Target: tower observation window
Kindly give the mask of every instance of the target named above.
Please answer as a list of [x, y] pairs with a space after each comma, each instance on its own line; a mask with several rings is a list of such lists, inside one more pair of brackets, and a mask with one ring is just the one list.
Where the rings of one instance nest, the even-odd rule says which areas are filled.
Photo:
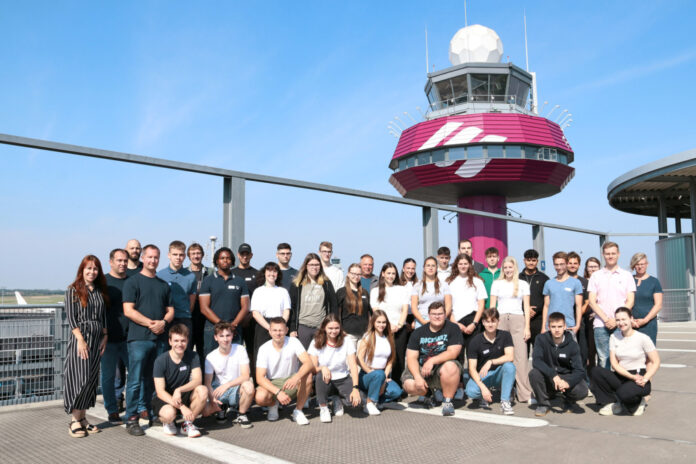
[[488, 75], [479, 75], [473, 74], [470, 75], [471, 81], [471, 85], [472, 97], [473, 101], [477, 102], [488, 101], [490, 93], [489, 90]]

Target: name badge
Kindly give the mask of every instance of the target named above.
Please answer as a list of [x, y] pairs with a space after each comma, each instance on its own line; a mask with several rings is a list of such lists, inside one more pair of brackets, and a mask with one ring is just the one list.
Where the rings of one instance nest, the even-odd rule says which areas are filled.
[[566, 358], [566, 354], [564, 353], [560, 353], [559, 356], [561, 358]]
[[250, 281], [254, 278], [250, 277], [247, 277], [246, 276], [245, 281]]
[[483, 351], [482, 354], [488, 354], [490, 351], [490, 349], [487, 349]]
[[228, 285], [228, 289], [232, 290], [236, 290], [238, 287], [235, 285]]
[[184, 365], [183, 367], [182, 365], [179, 369], [180, 371], [184, 371], [188, 369], [188, 367]]
[[571, 292], [572, 290], [571, 288], [567, 287], [565, 287], [564, 290], [568, 292]]

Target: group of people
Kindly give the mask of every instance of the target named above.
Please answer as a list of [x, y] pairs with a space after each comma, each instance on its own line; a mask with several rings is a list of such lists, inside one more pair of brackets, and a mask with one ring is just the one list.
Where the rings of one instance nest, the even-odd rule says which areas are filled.
[[[100, 371], [104, 404], [111, 424], [122, 424], [116, 390], [116, 373], [125, 378], [126, 428], [131, 435], [144, 435], [138, 419], [161, 420], [165, 433], [177, 435], [176, 416], [182, 417], [181, 433], [193, 438], [201, 434], [193, 421], [202, 414], [226, 423], [231, 408], [237, 411], [234, 422], [244, 428], [253, 427], [246, 413], [254, 402], [267, 410], [267, 420], [278, 420], [280, 407], [295, 403], [291, 419], [301, 426], [310, 423], [304, 413], [314, 396], [322, 423], [343, 414], [345, 406], [362, 407], [367, 415], [379, 415], [383, 404], [412, 394], [426, 407], [441, 403], [443, 416], [455, 414], [453, 400], [467, 396], [483, 408], [489, 408], [497, 389], [503, 414], [514, 414], [513, 401], [536, 403], [536, 415], [547, 414], [552, 396], [563, 395], [566, 410], [593, 391], [603, 416], [622, 412], [643, 414], [651, 383], [660, 363], [655, 347], [662, 292], [659, 281], [647, 273], [647, 257], [639, 252], [630, 260], [634, 275], [618, 267], [619, 245], [607, 241], [603, 246], [604, 268], [596, 258], [587, 259], [584, 276], [577, 275], [582, 261], [576, 252], [553, 254], [555, 278], [550, 278], [537, 268], [539, 253], [527, 249], [521, 273], [513, 256], [500, 261], [498, 249], [488, 248], [485, 265], [473, 260], [471, 241], [461, 240], [453, 264], [446, 246], [424, 261], [420, 278], [416, 274], [416, 261], [408, 257], [400, 268], [388, 261], [375, 276], [373, 256], [366, 254], [344, 271], [331, 261], [333, 245], [322, 241], [317, 252], [307, 254], [298, 270], [291, 267], [292, 247], [285, 242], [277, 245], [277, 262], [267, 262], [259, 271], [251, 266], [252, 249], [244, 242], [235, 255], [227, 246], [214, 251], [214, 270], [203, 265], [204, 250], [199, 244], [169, 243], [169, 266], [159, 268], [160, 248], [130, 240], [124, 249], [113, 249], [109, 257], [109, 272], [104, 274], [98, 257], [89, 254], [81, 262], [74, 282], [66, 290], [65, 309], [72, 332], [65, 364], [65, 411], [71, 415], [69, 434], [78, 438], [100, 431], [85, 418], [85, 410], [94, 406]], [[191, 266], [182, 266], [187, 255]]]

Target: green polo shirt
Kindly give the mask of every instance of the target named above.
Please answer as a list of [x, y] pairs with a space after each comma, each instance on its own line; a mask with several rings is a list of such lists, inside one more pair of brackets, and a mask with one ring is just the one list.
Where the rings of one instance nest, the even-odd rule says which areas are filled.
[[484, 270], [479, 273], [479, 277], [481, 277], [484, 283], [488, 297], [485, 303], [485, 308], [489, 308], [490, 293], [493, 281], [497, 279], [500, 275], [500, 269], [496, 269], [495, 273], [491, 273], [491, 272], [487, 266]]

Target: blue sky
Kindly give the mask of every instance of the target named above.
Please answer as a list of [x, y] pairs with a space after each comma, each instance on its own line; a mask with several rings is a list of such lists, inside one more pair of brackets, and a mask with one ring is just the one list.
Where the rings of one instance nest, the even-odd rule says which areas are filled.
[[[392, 194], [388, 164], [397, 143], [385, 126], [395, 116], [426, 106], [424, 28], [428, 27], [430, 63], [437, 69], [448, 67], [448, 41], [464, 23], [463, 1], [411, 2], [26, 2], [7, 4], [0, 15], [0, 132]], [[657, 231], [657, 220], [620, 213], [607, 205], [606, 187], [617, 176], [648, 162], [694, 147], [691, 96], [696, 65], [696, 42], [692, 36], [696, 5], [687, 1], [655, 2], [637, 9], [635, 2], [469, 2], [467, 20], [495, 29], [503, 41], [505, 57], [524, 68], [523, 8], [527, 13], [530, 70], [537, 72], [540, 101], [570, 109], [575, 122], [565, 133], [575, 151], [575, 177], [562, 193], [544, 200], [509, 205], [527, 218], [616, 232]], [[0, 145], [0, 205], [0, 287], [64, 288], [73, 277], [81, 256], [93, 252], [106, 260], [109, 250], [133, 237], [165, 247], [173, 239], [206, 242], [210, 235], [222, 236], [222, 181], [216, 178]], [[322, 240], [331, 240], [345, 267], [366, 251], [375, 255], [377, 265], [411, 256], [422, 262], [420, 209], [260, 184], [247, 183], [246, 238], [254, 248], [254, 266], [273, 258], [277, 242], [291, 242], [295, 265]], [[598, 254], [598, 241], [590, 236], [546, 230], [546, 252], [575, 248], [586, 257]], [[654, 254], [654, 238], [620, 238], [623, 266], [635, 250]], [[532, 244], [529, 226], [510, 225], [510, 252], [517, 256]], [[440, 221], [441, 244], [456, 246], [456, 222]]]

